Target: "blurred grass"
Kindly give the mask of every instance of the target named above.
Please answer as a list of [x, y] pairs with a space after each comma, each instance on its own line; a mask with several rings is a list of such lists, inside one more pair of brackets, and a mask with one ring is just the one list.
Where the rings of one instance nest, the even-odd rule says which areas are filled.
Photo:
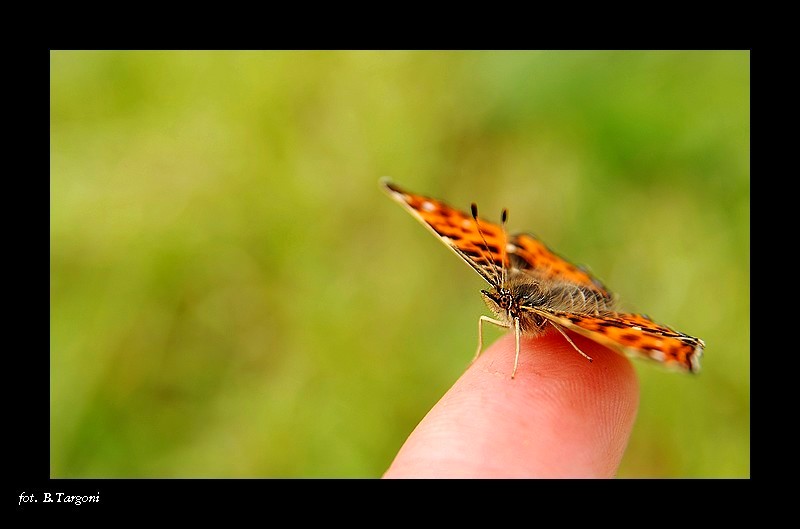
[[377, 179], [386, 174], [409, 189], [464, 206], [475, 200], [489, 219], [507, 206], [511, 231], [532, 231], [563, 255], [587, 265], [619, 295], [626, 306], [707, 341], [703, 372], [697, 377], [676, 375], [637, 361], [642, 393], [638, 419], [620, 477], [750, 477], [750, 303], [749, 52], [51, 52], [50, 58], [51, 268], [51, 477], [348, 477], [381, 475], [413, 427], [467, 366], [476, 341], [475, 320], [485, 310], [478, 293], [482, 281], [378, 190]]

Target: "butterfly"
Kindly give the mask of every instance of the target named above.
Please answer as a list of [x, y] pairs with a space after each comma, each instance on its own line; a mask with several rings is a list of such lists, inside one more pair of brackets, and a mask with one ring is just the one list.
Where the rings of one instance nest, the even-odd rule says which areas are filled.
[[551, 327], [558, 331], [578, 353], [591, 361], [591, 357], [581, 351], [565, 331], [569, 330], [625, 355], [650, 359], [681, 371], [695, 373], [700, 370], [700, 361], [705, 345], [702, 340], [679, 332], [655, 322], [645, 315], [619, 312], [616, 308], [616, 297], [584, 267], [574, 265], [551, 250], [533, 235], [522, 233], [509, 236], [506, 232], [507, 210], [502, 210], [501, 226], [478, 218], [477, 206], [473, 203], [469, 214], [454, 208], [439, 200], [405, 191], [384, 177], [380, 183], [385, 192], [400, 204], [488, 282], [491, 288], [480, 292], [497, 319], [483, 315], [479, 317], [478, 348], [475, 358], [479, 356], [483, 346], [483, 323], [489, 323], [514, 330], [516, 342], [515, 360], [511, 378], [515, 376], [519, 363], [520, 335], [540, 335]]

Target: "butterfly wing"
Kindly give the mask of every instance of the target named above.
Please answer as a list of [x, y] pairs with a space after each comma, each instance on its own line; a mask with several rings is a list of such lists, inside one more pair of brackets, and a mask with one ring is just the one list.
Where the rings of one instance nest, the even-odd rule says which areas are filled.
[[[441, 201], [428, 197], [407, 192], [385, 178], [381, 183], [388, 195], [403, 206], [407, 211], [424, 225], [435, 235], [474, 269], [490, 284], [495, 285], [499, 280], [504, 265], [503, 258], [507, 254], [502, 251], [503, 241], [503, 229], [495, 224], [479, 219], [480, 231], [471, 215], [458, 210]], [[506, 267], [508, 264], [508, 257], [506, 257]], [[485, 242], [481, 236], [482, 232]]]
[[642, 357], [662, 363], [669, 367], [694, 373], [700, 371], [700, 361], [705, 345], [702, 340], [676, 331], [666, 326], [657, 323], [642, 315], [634, 314], [618, 314], [598, 316], [553, 312], [541, 310], [533, 310], [537, 313], [567, 329], [574, 331], [627, 356]]
[[512, 236], [508, 245], [508, 251], [511, 256], [511, 266], [535, 276], [550, 280], [560, 280], [576, 284], [598, 292], [605, 297], [610, 298], [611, 294], [607, 291], [602, 283], [585, 269], [571, 263], [551, 250], [533, 235], [523, 233]]
[[[682, 371], [699, 372], [704, 343], [700, 339], [675, 331], [642, 315], [617, 313], [597, 315], [577, 314], [553, 311], [537, 307], [525, 307], [529, 311], [534, 312], [566, 328], [576, 332], [627, 356], [643, 357], [660, 362]], [[595, 291], [610, 300], [613, 296], [598, 279], [591, 275], [586, 269], [576, 266], [558, 255], [531, 234], [517, 234], [510, 239], [508, 247], [512, 266], [543, 279], [570, 282]]]
[[[506, 244], [503, 230], [500, 226], [480, 219], [476, 221], [471, 215], [460, 211], [436, 199], [411, 193], [384, 179], [381, 186], [387, 193], [492, 285], [498, 286], [503, 268], [519, 270], [540, 279], [569, 282], [595, 291], [607, 299], [612, 297], [600, 281], [583, 268], [576, 266], [549, 249], [533, 235], [523, 233], [512, 236]], [[576, 314], [549, 310], [538, 307], [523, 307], [527, 311], [535, 313], [567, 329], [574, 331], [616, 351], [631, 356], [648, 358], [683, 371], [698, 372], [705, 345], [702, 340], [673, 330], [642, 315], [617, 313], [597, 315]]]

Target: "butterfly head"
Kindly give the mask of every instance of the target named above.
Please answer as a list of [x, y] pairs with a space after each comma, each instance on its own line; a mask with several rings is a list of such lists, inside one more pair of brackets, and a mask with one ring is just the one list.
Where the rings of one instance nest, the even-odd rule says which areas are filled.
[[542, 317], [529, 309], [546, 304], [548, 295], [547, 291], [540, 282], [512, 275], [509, 281], [499, 286], [495, 286], [489, 290], [481, 290], [482, 296], [489, 309], [499, 317], [510, 323], [517, 319], [522, 329], [531, 331], [541, 328], [545, 323]]
[[520, 300], [514, 291], [504, 286], [495, 287], [490, 290], [481, 290], [482, 297], [487, 305], [494, 313], [511, 321], [520, 317]]

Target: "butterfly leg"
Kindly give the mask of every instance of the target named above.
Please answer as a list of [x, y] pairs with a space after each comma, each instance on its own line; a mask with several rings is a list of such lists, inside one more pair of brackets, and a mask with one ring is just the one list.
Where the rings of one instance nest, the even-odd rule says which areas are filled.
[[483, 343], [482, 338], [482, 326], [483, 322], [491, 323], [499, 327], [507, 328], [511, 326], [508, 323], [498, 320], [482, 315], [479, 319], [479, 330], [478, 334], [479, 340], [478, 348], [474, 357], [472, 361], [474, 362], [477, 359], [481, 352]]
[[[506, 322], [498, 320], [482, 315], [479, 319], [479, 344], [473, 362], [478, 358], [482, 350], [482, 328], [483, 322], [491, 323], [499, 327], [507, 328], [512, 327], [512, 325]], [[513, 327], [515, 332], [515, 360], [511, 378], [514, 378], [518, 367], [520, 350], [520, 336], [519, 319], [515, 317]]]
[[551, 325], [559, 331], [562, 335], [572, 346], [575, 350], [591, 362], [593, 361], [592, 358], [579, 349], [573, 341], [564, 331], [561, 327], [554, 322], [550, 321]]
[[514, 318], [515, 342], [516, 345], [515, 350], [515, 361], [511, 377], [513, 379], [516, 373], [518, 365], [520, 350], [520, 335], [519, 318]]

